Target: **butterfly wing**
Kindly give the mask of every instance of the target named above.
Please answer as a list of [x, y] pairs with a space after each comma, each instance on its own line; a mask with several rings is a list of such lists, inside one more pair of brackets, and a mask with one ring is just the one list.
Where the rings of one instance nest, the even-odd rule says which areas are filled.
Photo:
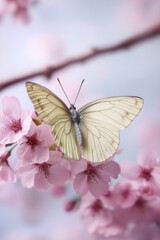
[[128, 126], [136, 116], [139, 112], [143, 105], [143, 99], [138, 97], [127, 96], [125, 97], [113, 97], [101, 99], [92, 102], [79, 109], [79, 113], [81, 117], [81, 121], [79, 125], [82, 135], [82, 152], [85, 158], [93, 162], [100, 162], [108, 158], [113, 155], [118, 147], [119, 143], [119, 135], [120, 131]]
[[27, 82], [26, 85], [28, 94], [41, 120], [42, 120], [50, 125], [54, 140], [56, 144], [65, 155], [70, 158], [76, 159], [80, 159], [80, 152], [77, 145], [75, 133], [74, 129], [73, 124], [70, 117], [70, 112], [68, 108], [62, 100], [52, 92], [48, 89], [40, 85], [35, 83]]

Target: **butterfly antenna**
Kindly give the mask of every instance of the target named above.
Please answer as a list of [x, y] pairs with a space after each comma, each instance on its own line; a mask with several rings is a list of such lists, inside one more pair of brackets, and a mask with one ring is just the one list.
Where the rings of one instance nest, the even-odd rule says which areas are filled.
[[77, 94], [75, 99], [74, 104], [74, 106], [79, 95], [80, 91], [85, 79], [83, 79], [80, 86]]
[[57, 79], [58, 81], [67, 99], [70, 105], [71, 105], [71, 103], [62, 85], [58, 77]]

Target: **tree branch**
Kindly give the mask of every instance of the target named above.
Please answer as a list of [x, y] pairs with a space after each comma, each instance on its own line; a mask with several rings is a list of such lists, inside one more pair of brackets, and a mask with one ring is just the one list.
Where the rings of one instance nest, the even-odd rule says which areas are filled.
[[6, 80], [1, 83], [0, 84], [0, 90], [2, 90], [14, 84], [19, 83], [24, 81], [35, 77], [42, 76], [47, 77], [45, 78], [50, 79], [53, 74], [59, 70], [60, 70], [72, 65], [85, 62], [86, 61], [96, 57], [103, 54], [112, 53], [119, 50], [128, 49], [128, 48], [154, 37], [160, 35], [160, 25], [157, 25], [150, 29], [127, 39], [122, 41], [119, 43], [112, 45], [108, 47], [99, 48], [95, 48], [91, 51], [83, 55], [82, 55], [68, 59], [63, 62], [56, 65], [51, 65], [43, 69], [36, 71], [17, 77]]

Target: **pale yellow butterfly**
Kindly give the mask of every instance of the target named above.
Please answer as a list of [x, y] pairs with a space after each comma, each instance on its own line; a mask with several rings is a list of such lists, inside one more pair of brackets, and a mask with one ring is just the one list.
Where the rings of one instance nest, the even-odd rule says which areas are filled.
[[101, 162], [107, 159], [114, 154], [118, 147], [120, 138], [119, 134], [121, 130], [128, 126], [140, 111], [143, 105], [143, 99], [136, 96], [124, 96], [104, 98], [91, 102], [85, 105], [77, 111], [74, 104], [70, 104], [70, 108], [56, 95], [48, 89], [38, 84], [27, 81], [26, 85], [28, 94], [41, 120], [50, 125], [54, 140], [56, 144], [62, 152], [63, 154], [72, 159], [79, 160], [82, 155], [88, 160], [94, 162]]

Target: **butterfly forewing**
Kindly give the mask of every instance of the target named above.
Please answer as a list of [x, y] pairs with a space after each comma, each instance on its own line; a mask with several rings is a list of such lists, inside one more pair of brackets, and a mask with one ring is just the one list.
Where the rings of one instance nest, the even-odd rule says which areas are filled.
[[79, 109], [79, 113], [81, 116], [81, 121], [79, 126], [82, 133], [83, 140], [82, 149], [83, 155], [89, 160], [95, 162], [99, 162], [103, 161], [113, 155], [118, 147], [119, 143], [119, 132], [123, 129], [129, 125], [139, 112], [142, 107], [143, 103], [143, 99], [138, 97], [127, 96], [125, 97], [113, 97], [102, 99], [97, 100], [90, 103]]
[[[80, 116], [80, 123], [76, 121], [77, 127], [79, 126], [82, 137], [82, 153], [85, 158], [93, 162], [100, 162], [105, 160], [114, 154], [119, 144], [119, 135], [120, 131], [128, 126], [136, 116], [142, 107], [144, 100], [138, 97], [126, 96], [124, 97], [113, 97], [101, 99], [92, 102], [79, 109], [78, 113]], [[28, 82], [26, 85], [28, 94], [32, 101], [37, 112], [42, 120], [50, 125], [55, 142], [62, 152], [68, 157], [74, 159], [80, 159], [81, 155], [77, 141], [74, 124], [71, 118], [70, 111], [62, 100], [48, 89], [38, 84]]]
[[62, 100], [48, 89], [40, 85], [35, 83], [27, 82], [26, 85], [28, 94], [38, 114], [41, 119], [42, 120], [50, 125], [53, 136], [55, 142], [62, 152], [70, 158], [76, 159], [80, 159], [80, 153], [76, 140], [74, 128], [70, 118], [70, 112], [68, 108]]

